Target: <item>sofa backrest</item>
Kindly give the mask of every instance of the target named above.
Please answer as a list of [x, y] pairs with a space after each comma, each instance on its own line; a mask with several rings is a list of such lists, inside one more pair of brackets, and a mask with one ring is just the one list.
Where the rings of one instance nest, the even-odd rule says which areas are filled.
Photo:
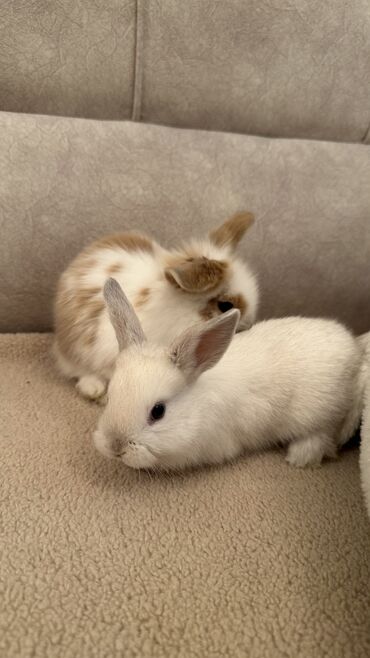
[[104, 234], [129, 229], [148, 232], [165, 245], [177, 246], [182, 238], [200, 235], [220, 224], [238, 210], [253, 210], [257, 220], [244, 239], [240, 251], [258, 274], [261, 288], [260, 318], [292, 314], [335, 316], [359, 332], [370, 329], [369, 243], [370, 239], [370, 146], [300, 140], [270, 139], [217, 132], [181, 130], [129, 122], [107, 122], [5, 113], [0, 113], [0, 331], [50, 330], [52, 322], [52, 302], [58, 277], [71, 259], [91, 240]]
[[370, 111], [370, 12], [367, 0], [324, 2], [320, 0], [212, 0], [136, 0], [58, 1], [39, 0], [35, 2], [7, 2], [0, 5], [0, 110], [106, 119], [132, 119], [184, 127], [202, 128], [251, 134], [361, 142], [369, 141]]

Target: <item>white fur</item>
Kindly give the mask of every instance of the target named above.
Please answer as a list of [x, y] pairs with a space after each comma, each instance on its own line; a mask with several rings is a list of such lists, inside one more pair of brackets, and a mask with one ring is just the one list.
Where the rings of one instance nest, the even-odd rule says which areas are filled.
[[[287, 461], [297, 466], [316, 465], [326, 456], [333, 457], [338, 446], [348, 440], [359, 422], [362, 394], [359, 382], [362, 350], [350, 332], [334, 321], [294, 317], [260, 322], [248, 331], [236, 335], [219, 363], [193, 381], [188, 379], [184, 371], [172, 362], [167, 349], [147, 344], [129, 347], [120, 354], [108, 393], [108, 402], [94, 436], [95, 446], [105, 455], [118, 457], [129, 466], [136, 468], [153, 468], [176, 469], [193, 465], [217, 463], [232, 459], [245, 450], [259, 450], [281, 442], [289, 444]], [[150, 410], [157, 402], [166, 402], [166, 415], [154, 424], [148, 422]]]
[[94, 375], [85, 375], [79, 379], [76, 387], [82, 396], [92, 400], [101, 398], [104, 393], [106, 388], [104, 380], [101, 379]]
[[361, 483], [367, 510], [370, 517], [370, 332], [359, 337], [358, 341], [363, 350], [363, 369], [362, 367], [364, 386], [364, 404], [363, 421], [361, 431], [360, 460]]
[[[130, 302], [135, 305], [135, 301], [141, 290], [148, 288], [150, 292], [148, 301], [136, 310], [145, 333], [149, 340], [160, 345], [168, 345], [177, 334], [201, 319], [199, 313], [214, 293], [186, 294], [172, 286], [164, 277], [164, 270], [169, 257], [175, 253], [166, 250], [153, 241], [154, 254], [143, 251], [127, 251], [114, 247], [97, 249], [93, 256], [95, 264], [82, 278], [76, 275], [73, 267], [67, 269], [62, 276], [63, 285], [73, 294], [77, 288], [85, 287], [89, 289], [96, 287], [101, 290], [94, 299], [102, 299], [102, 289], [107, 278], [107, 271], [110, 266], [119, 264], [123, 267], [114, 277], [124, 289]], [[98, 320], [96, 338], [93, 345], [86, 346], [82, 339], [73, 345], [74, 357], [62, 353], [57, 340], [54, 346], [54, 352], [60, 370], [67, 378], [79, 378], [94, 377], [102, 382], [98, 387], [103, 394], [112, 373], [118, 353], [118, 344], [106, 310], [104, 310]], [[229, 265], [229, 275], [227, 283], [227, 294], [243, 294], [248, 304], [245, 315], [241, 319], [239, 330], [252, 325], [256, 316], [258, 300], [258, 291], [256, 279], [248, 267], [227, 247], [222, 248], [214, 246], [209, 239], [191, 241], [186, 247], [196, 249], [198, 253], [207, 257], [227, 261]], [[80, 393], [87, 397], [96, 398], [97, 387], [82, 383], [77, 386]], [[61, 329], [57, 320], [56, 329], [56, 337]], [[89, 397], [89, 389], [93, 393]]]

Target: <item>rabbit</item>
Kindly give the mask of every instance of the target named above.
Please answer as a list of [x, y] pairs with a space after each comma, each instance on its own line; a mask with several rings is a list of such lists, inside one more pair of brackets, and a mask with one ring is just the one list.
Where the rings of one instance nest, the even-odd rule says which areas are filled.
[[360, 459], [360, 463], [361, 485], [368, 514], [370, 515], [370, 331], [357, 338], [363, 349], [363, 368], [364, 390], [364, 407], [363, 422], [361, 428]]
[[240, 310], [239, 330], [249, 328], [255, 320], [259, 296], [256, 277], [245, 263], [236, 256], [236, 247], [254, 220], [252, 213], [238, 213], [202, 239], [192, 239], [177, 250], [166, 250], [157, 243], [144, 235], [129, 232], [104, 237], [84, 249], [67, 268], [60, 278], [54, 306], [54, 324], [55, 330], [54, 353], [59, 369], [65, 377], [77, 379], [77, 389], [81, 395], [93, 400], [103, 397], [118, 354], [118, 344], [104, 304], [102, 288], [108, 277], [113, 275], [124, 287], [137, 313], [148, 339], [158, 344], [169, 344], [175, 336], [191, 324], [214, 317], [234, 307]]
[[333, 320], [292, 317], [268, 320], [257, 323], [249, 330], [233, 336], [240, 317], [240, 311], [235, 309], [185, 330], [167, 346], [157, 346], [147, 342], [140, 322], [133, 308], [117, 282], [110, 278], [104, 288], [105, 299], [120, 349], [114, 373], [109, 385], [107, 405], [99, 420], [93, 439], [96, 447], [104, 456], [120, 458], [127, 466], [138, 469], [178, 469], [205, 464], [218, 464], [235, 458], [245, 450], [253, 451], [267, 448], [282, 442], [287, 444], [287, 459], [290, 464], [300, 467], [320, 464], [324, 457], [334, 457], [338, 448], [350, 438], [358, 425], [361, 413], [361, 395], [359, 379], [362, 351], [350, 331]]

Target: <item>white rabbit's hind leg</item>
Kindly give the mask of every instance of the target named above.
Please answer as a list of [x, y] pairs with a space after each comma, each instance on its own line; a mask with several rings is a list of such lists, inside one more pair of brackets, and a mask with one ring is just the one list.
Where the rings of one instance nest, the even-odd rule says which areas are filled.
[[316, 434], [296, 440], [289, 444], [286, 460], [293, 466], [303, 468], [307, 466], [319, 466], [321, 463], [324, 457], [334, 458], [336, 455], [336, 447], [332, 438], [325, 434]]

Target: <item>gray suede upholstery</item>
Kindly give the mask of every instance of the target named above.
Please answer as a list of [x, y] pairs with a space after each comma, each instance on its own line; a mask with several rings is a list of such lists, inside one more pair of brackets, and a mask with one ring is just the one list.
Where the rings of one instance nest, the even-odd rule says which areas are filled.
[[370, 113], [370, 8], [367, 0], [338, 0], [334, 3], [317, 0], [234, 0], [227, 2], [211, 0], [81, 0], [19, 2], [6, 0], [0, 7], [0, 110], [121, 120], [131, 118], [176, 126], [210, 129], [263, 135], [361, 142], [369, 139]]
[[70, 259], [91, 239], [106, 232], [136, 228], [149, 232], [165, 243], [174, 245], [182, 237], [204, 232], [242, 208], [255, 212], [256, 224], [247, 235], [241, 250], [259, 275], [262, 299], [260, 318], [296, 313], [338, 317], [359, 333], [370, 327], [369, 278], [370, 172], [370, 149], [366, 146], [290, 140], [276, 140], [220, 133], [173, 129], [122, 122], [103, 122], [2, 113], [0, 117], [0, 139], [1, 233], [5, 248], [0, 264], [1, 331], [46, 330], [51, 328], [51, 302], [57, 277]]
[[105, 0], [89, 1], [61, 0], [57, 2], [46, 0], [35, 0], [30, 2], [8, 1], [0, 2], [0, 110], [91, 117], [105, 119], [131, 118], [132, 99], [134, 88], [135, 46], [136, 29], [135, 18], [135, 0]]

